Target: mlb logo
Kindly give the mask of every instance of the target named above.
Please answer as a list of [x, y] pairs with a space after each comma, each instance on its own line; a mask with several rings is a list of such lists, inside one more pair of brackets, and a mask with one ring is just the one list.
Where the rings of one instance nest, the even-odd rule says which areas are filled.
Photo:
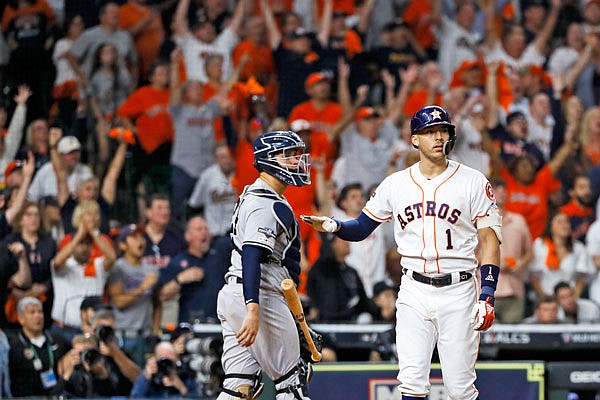
[[[402, 400], [402, 394], [397, 390], [398, 382], [396, 379], [369, 379], [369, 400]], [[430, 381], [431, 385], [430, 392], [428, 399], [431, 400], [447, 400], [447, 395], [441, 378], [431, 378]]]

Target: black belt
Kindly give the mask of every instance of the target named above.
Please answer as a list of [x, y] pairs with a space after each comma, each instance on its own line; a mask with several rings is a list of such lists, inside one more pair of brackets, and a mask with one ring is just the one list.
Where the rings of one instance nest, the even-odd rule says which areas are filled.
[[[412, 278], [416, 281], [436, 287], [443, 287], [448, 286], [452, 284], [452, 274], [446, 274], [434, 277], [425, 275], [412, 271]], [[472, 278], [472, 273], [463, 271], [458, 273], [459, 275], [459, 282], [463, 282], [468, 280]], [[404, 269], [404, 273], [410, 272], [406, 269]]]

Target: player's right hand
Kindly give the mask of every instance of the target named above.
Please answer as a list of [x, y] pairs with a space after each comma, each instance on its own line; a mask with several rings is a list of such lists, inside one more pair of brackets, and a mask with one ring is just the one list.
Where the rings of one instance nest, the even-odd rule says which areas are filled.
[[340, 223], [336, 220], [332, 218], [323, 216], [312, 216], [300, 215], [301, 219], [305, 222], [309, 224], [316, 230], [320, 232], [324, 232], [333, 233], [339, 231], [340, 227]]
[[484, 331], [490, 328], [492, 325], [495, 317], [494, 306], [491, 302], [480, 300], [475, 303], [473, 308], [471, 316], [472, 316], [473, 329], [477, 331]]
[[243, 347], [248, 347], [252, 345], [256, 339], [258, 333], [259, 327], [259, 305], [256, 303], [248, 303], [247, 306], [247, 312], [245, 316], [240, 329], [236, 335], [237, 342]]

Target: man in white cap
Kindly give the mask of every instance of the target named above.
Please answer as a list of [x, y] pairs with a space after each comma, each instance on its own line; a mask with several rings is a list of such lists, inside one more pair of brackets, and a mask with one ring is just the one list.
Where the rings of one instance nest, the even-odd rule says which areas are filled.
[[[73, 136], [66, 136], [61, 138], [62, 134], [59, 128], [51, 128], [50, 133], [50, 144], [51, 158], [56, 162], [60, 163], [67, 174], [67, 179], [70, 192], [74, 192], [81, 182], [93, 176], [92, 172], [89, 167], [80, 162], [81, 152], [81, 145], [78, 139]], [[29, 189], [28, 198], [33, 201], [37, 201], [41, 198], [47, 196], [55, 196], [57, 193], [57, 180], [55, 172], [51, 162], [46, 162], [38, 171]]]

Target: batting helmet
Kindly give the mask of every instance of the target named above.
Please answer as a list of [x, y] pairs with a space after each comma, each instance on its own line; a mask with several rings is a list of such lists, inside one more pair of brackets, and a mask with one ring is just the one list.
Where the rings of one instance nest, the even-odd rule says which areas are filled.
[[[306, 146], [302, 140], [295, 132], [289, 131], [276, 131], [260, 135], [254, 142], [254, 166], [260, 172], [265, 172], [273, 176], [289, 185], [296, 186], [302, 186], [310, 184], [310, 168], [309, 153], [304, 153]], [[284, 153], [288, 150], [298, 150], [302, 150], [302, 154], [289, 156]], [[275, 158], [275, 156], [283, 154], [283, 157]], [[287, 163], [292, 159], [295, 161]]]
[[411, 136], [426, 128], [439, 125], [443, 125], [447, 127], [450, 137], [448, 141], [444, 143], [444, 153], [447, 155], [453, 148], [455, 143], [456, 137], [455, 125], [451, 124], [451, 119], [449, 115], [442, 107], [436, 106], [426, 106], [417, 111], [413, 116], [411, 120]]

